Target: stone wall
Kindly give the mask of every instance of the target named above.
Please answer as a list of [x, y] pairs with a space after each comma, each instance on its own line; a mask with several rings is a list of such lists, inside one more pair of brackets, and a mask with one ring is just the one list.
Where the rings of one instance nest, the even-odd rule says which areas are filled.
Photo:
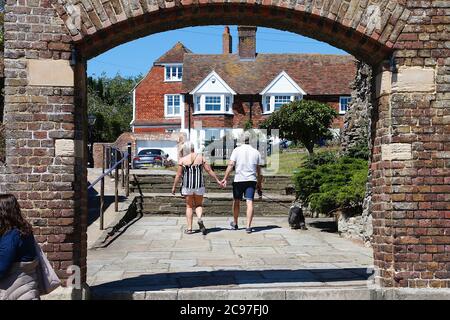
[[[341, 153], [346, 154], [350, 149], [366, 144], [371, 151], [371, 142], [370, 135], [373, 115], [372, 98], [372, 67], [362, 61], [357, 61], [357, 71], [355, 79], [352, 85], [352, 102], [349, 110], [344, 118], [344, 125], [341, 131]], [[338, 219], [338, 230], [341, 235], [348, 238], [353, 238], [360, 239], [369, 245], [372, 238], [373, 231], [372, 224], [372, 218], [370, 209], [372, 193], [371, 188], [371, 172], [369, 172], [366, 195], [363, 205], [363, 210], [362, 215], [354, 216], [340, 215]]]

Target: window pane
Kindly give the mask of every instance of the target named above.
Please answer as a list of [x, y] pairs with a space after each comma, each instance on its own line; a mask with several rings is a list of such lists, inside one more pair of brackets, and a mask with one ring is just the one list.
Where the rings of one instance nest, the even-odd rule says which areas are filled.
[[220, 130], [218, 129], [205, 129], [205, 141], [213, 141], [219, 139], [220, 139]]
[[270, 110], [271, 97], [269, 96], [267, 96], [265, 100], [264, 108], [264, 112], [269, 112]]
[[206, 96], [205, 99], [205, 111], [220, 111], [221, 109], [221, 97], [219, 96]]
[[170, 67], [166, 67], [166, 79], [169, 80], [171, 79], [171, 69]]
[[275, 96], [275, 99], [274, 110], [279, 110], [282, 106], [291, 102], [291, 96]]
[[177, 68], [178, 75], [178, 79], [180, 79], [181, 81], [183, 73], [182, 68], [181, 66]]
[[199, 96], [196, 97], [195, 110], [197, 112], [201, 111], [200, 110], [201, 97]]
[[340, 112], [343, 113], [347, 112], [349, 108], [349, 105], [351, 101], [351, 97], [341, 97], [340, 100]]
[[229, 112], [230, 111], [231, 103], [231, 99], [228, 95], [226, 98], [226, 112]]

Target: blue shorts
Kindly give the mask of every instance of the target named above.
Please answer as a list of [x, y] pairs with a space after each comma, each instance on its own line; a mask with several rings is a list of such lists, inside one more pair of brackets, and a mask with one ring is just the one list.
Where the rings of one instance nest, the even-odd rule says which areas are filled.
[[253, 201], [254, 199], [256, 190], [257, 182], [253, 181], [246, 181], [244, 182], [234, 182], [233, 185], [233, 199], [236, 200], [249, 200]]

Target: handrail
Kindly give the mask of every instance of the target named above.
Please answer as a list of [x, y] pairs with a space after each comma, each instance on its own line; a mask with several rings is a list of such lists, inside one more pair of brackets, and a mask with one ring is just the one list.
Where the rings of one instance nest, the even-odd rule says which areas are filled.
[[129, 156], [128, 152], [125, 152], [123, 155], [121, 160], [119, 161], [111, 168], [106, 172], [104, 173], [89, 186], [88, 189], [89, 190], [91, 189], [105, 177], [111, 173], [122, 163], [127, 160], [128, 156]]
[[[105, 197], [105, 177], [115, 171], [114, 174], [114, 208], [115, 212], [119, 212], [119, 167], [121, 164], [122, 174], [122, 187], [124, 187], [126, 196], [128, 197], [130, 193], [130, 179], [129, 181], [130, 166], [131, 144], [128, 144], [128, 152], [122, 152], [115, 148], [108, 147], [108, 160], [106, 160], [105, 145], [102, 146], [103, 151], [102, 170], [102, 175], [97, 179], [88, 187], [88, 191], [94, 187], [97, 183], [101, 182], [100, 187], [100, 230], [104, 230]], [[106, 161], [110, 167], [111, 159], [111, 152], [113, 149], [115, 154], [114, 158], [116, 161], [119, 152], [122, 158], [118, 161], [110, 168], [105, 172]]]

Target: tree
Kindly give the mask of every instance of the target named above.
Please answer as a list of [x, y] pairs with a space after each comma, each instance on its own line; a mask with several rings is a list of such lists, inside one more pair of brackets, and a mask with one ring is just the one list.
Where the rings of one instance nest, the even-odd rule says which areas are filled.
[[123, 77], [120, 75], [110, 78], [103, 74], [98, 78], [88, 77], [88, 113], [96, 116], [97, 120], [94, 129], [93, 134], [95, 142], [113, 142], [124, 132], [130, 131], [130, 123], [132, 120], [132, 91], [134, 87], [140, 80], [142, 76], [130, 77]]
[[338, 114], [333, 108], [326, 104], [310, 100], [301, 100], [292, 102], [283, 106], [280, 110], [274, 112], [267, 120], [262, 123], [261, 128], [270, 130], [273, 129], [279, 129], [281, 138], [287, 139], [297, 143], [302, 143], [306, 148], [311, 156], [314, 151], [314, 145], [323, 139], [331, 139], [333, 136], [329, 129], [333, 121]]

